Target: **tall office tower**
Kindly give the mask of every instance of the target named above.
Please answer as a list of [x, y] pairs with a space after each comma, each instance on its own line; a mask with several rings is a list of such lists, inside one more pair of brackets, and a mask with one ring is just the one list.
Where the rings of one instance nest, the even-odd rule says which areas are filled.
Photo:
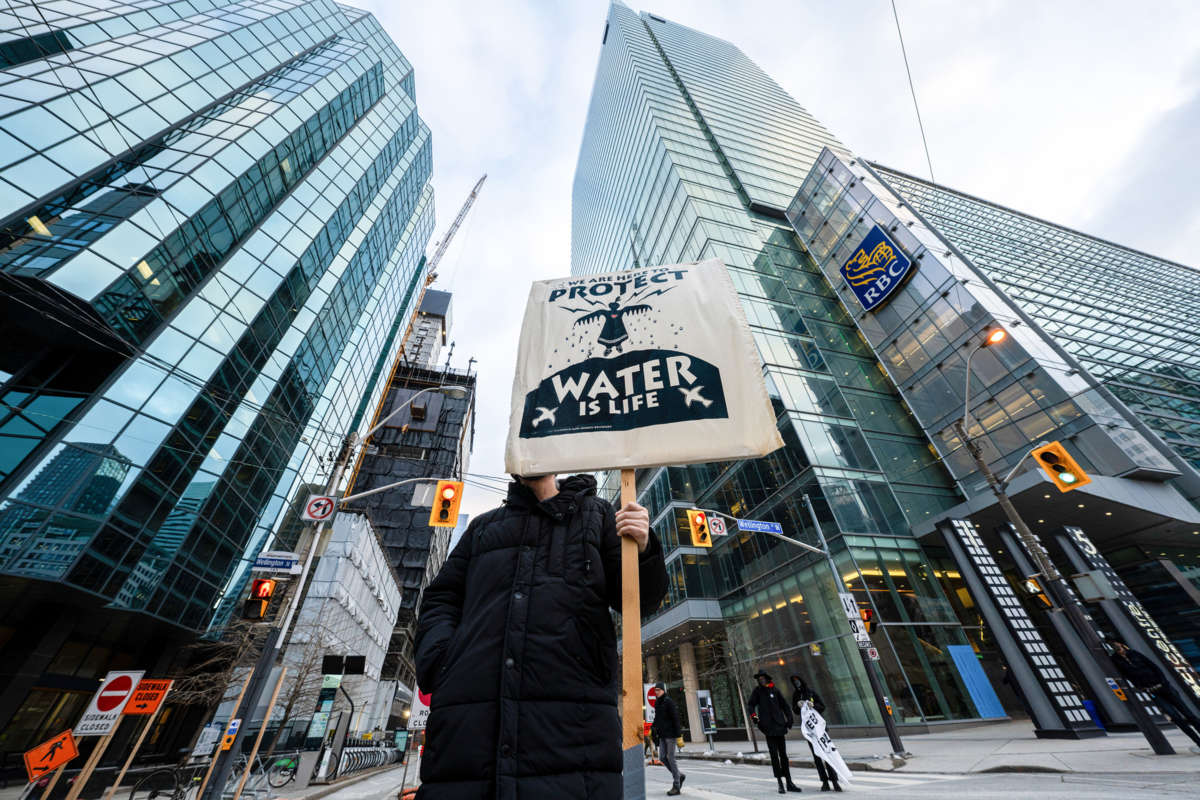
[[[896, 721], [920, 725], [1003, 713], [984, 672], [999, 686], [997, 630], [984, 630], [980, 610], [985, 601], [946, 538], [954, 520], [992, 530], [1003, 518], [950, 425], [963, 414], [967, 356], [972, 355], [971, 429], [993, 467], [1003, 475], [1041, 438], [1064, 440], [1093, 474], [1093, 483], [1064, 495], [1025, 460], [1010, 489], [1048, 544], [1061, 524], [1081, 525], [1100, 541], [1102, 519], [1143, 526], [1146, 541], [1179, 538], [1173, 526], [1197, 517], [1178, 481], [1183, 472], [1167, 447], [1115, 398], [1090, 383], [1082, 366], [877, 175], [732, 44], [614, 2], [608, 17], [573, 190], [572, 265], [575, 275], [716, 257], [726, 263], [753, 329], [785, 446], [764, 459], [648, 470], [638, 475], [638, 492], [667, 551], [671, 590], [661, 608], [642, 622], [647, 676], [684, 691], [690, 734], [701, 739], [697, 688], [711, 690], [719, 727], [742, 725], [736, 685], [762, 666], [779, 678], [797, 672], [832, 696], [830, 718], [835, 725], [878, 725], [881, 720], [835, 590], [853, 595], [870, 628]], [[822, 559], [760, 534], [733, 534], [708, 551], [687, 546], [685, 508], [698, 505], [736, 517], [779, 522], [790, 536], [817, 543], [806, 494], [831, 545], [837, 576]], [[1087, 715], [1074, 692], [1031, 683], [1050, 710], [1045, 726], [1076, 736]], [[1066, 637], [1051, 636], [1020, 670], [1022, 679], [1048, 675]], [[876, 288], [873, 258], [899, 253], [886, 269], [910, 262], [911, 273]], [[848, 284], [840, 269], [868, 244], [859, 290]], [[998, 325], [1011, 332], [1004, 346], [976, 350], [984, 333]], [[1004, 658], [1016, 661], [1021, 640], [1008, 639]], [[1001, 688], [1001, 703], [1019, 709], [1017, 699]]]
[[362, 430], [387, 386], [383, 369], [400, 351], [398, 319], [409, 319], [424, 280], [420, 265], [433, 225], [430, 133], [417, 114], [413, 69], [371, 15], [325, 0], [209, 1], [197, 4], [135, 0], [100, 9], [22, 4], [0, 35], [0, 554], [0, 612], [6, 657], [0, 669], [0, 747], [19, 750], [71, 724], [106, 669], [116, 666], [165, 671], [181, 642], [223, 624], [219, 611], [235, 607], [248, 564], [301, 492], [326, 480], [329, 454], [336, 455], [347, 432]]

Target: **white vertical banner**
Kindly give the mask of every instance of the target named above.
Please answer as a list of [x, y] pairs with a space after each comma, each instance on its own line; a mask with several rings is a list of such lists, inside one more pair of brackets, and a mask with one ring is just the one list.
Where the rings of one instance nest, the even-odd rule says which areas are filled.
[[505, 466], [509, 473], [529, 475], [716, 461], [760, 457], [783, 445], [762, 376], [762, 366], [728, 270], [718, 259], [533, 283], [529, 297], [518, 351]]
[[806, 701], [801, 706], [801, 724], [802, 732], [808, 742], [812, 745], [815, 755], [820, 758], [836, 772], [840, 782], [848, 783], [852, 782], [852, 775], [828, 733], [826, 722], [820, 713], [813, 709], [810, 702]]

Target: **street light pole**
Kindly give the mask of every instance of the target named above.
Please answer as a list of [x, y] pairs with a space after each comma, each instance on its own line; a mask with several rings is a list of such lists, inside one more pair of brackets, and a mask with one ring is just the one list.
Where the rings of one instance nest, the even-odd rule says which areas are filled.
[[[855, 646], [858, 651], [893, 751], [892, 756], [904, 757], [908, 755], [904, 748], [893, 718], [885, 698], [881, 682], [866, 652], [862, 647], [857, 647], [857, 641]], [[809, 512], [821, 544], [821, 551], [825, 557], [833, 578], [836, 592], [840, 593], [843, 584], [809, 495], [803, 494], [803, 500]], [[806, 549], [816, 550], [810, 546], [803, 545]]]
[[[1033, 561], [1043, 581], [1052, 605], [1050, 613], [1062, 611], [1105, 675], [1116, 678], [1119, 674], [1095, 629], [1089, 621], [1044, 548], [1025, 523], [1008, 496], [1006, 490], [1015, 468], [1004, 481], [1000, 480], [989, 467], [977, 442], [968, 434], [967, 427], [971, 358], [978, 350], [1006, 339], [1002, 329], [995, 329], [968, 354], [964, 394], [965, 401], [963, 415], [953, 426], [973, 460], [979, 472], [984, 476], [1000, 507], [1012, 525], [1019, 539]], [[1156, 754], [1171, 755], [1176, 753], [1159, 728], [1153, 723], [1142, 704], [1138, 700], [1133, 686], [1128, 693], [1130, 711], [1136, 723]]]
[[[212, 800], [220, 796], [231, 772], [235, 758], [267, 681], [268, 676], [279, 653], [285, 645], [287, 631], [306, 594], [306, 583], [314, 560], [319, 551], [327, 524], [324, 520], [317, 524], [310, 541], [301, 572], [297, 580], [297, 589], [289, 601], [287, 610], [281, 622], [270, 629], [239, 708], [235, 709], [232, 717], [244, 720], [229, 751], [218, 750], [215, 756], [217, 764], [213, 778], [206, 787], [203, 800]], [[414, 393], [361, 437], [353, 431], [345, 436], [338, 457], [325, 488], [325, 494], [331, 496], [336, 492], [346, 468], [358, 447], [421, 395], [430, 392], [438, 392], [460, 399], [470, 394], [468, 387], [453, 385], [442, 385], [422, 389]], [[380, 490], [416, 480], [429, 480], [429, 478], [405, 480]], [[372, 491], [347, 498], [352, 499], [376, 492]]]

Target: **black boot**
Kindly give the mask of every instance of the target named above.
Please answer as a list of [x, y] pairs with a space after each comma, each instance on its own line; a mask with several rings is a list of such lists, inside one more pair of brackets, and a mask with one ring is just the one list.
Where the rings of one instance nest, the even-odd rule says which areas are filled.
[[796, 785], [788, 778], [786, 782], [786, 787], [787, 791], [794, 792], [802, 792], [802, 788]]
[[820, 791], [825, 792], [831, 791], [831, 787], [829, 781], [825, 779], [820, 787]]
[[834, 792], [842, 792], [843, 790], [838, 783], [837, 779], [835, 777], [832, 781], [833, 787]]
[[778, 784], [778, 794], [786, 794], [786, 790], [784, 784], [783, 778], [778, 776], [777, 780]]

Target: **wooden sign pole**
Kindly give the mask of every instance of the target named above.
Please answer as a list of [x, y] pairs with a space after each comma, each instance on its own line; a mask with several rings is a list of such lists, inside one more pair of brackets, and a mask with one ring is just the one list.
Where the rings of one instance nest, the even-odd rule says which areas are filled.
[[64, 762], [58, 769], [54, 771], [53, 775], [47, 785], [46, 788], [41, 796], [41, 800], [48, 800], [56, 785], [65, 770], [66, 764]]
[[162, 708], [165, 703], [165, 696], [170, 693], [168, 689], [158, 706], [150, 716], [127, 759], [106, 796], [105, 800], [112, 800], [122, 780], [144, 742]]
[[77, 800], [85, 785], [90, 778], [92, 773], [100, 761], [103, 754], [123, 721], [123, 717], [119, 717], [114, 725], [112, 731], [100, 739], [81, 771], [75, 779], [74, 783], [66, 796], [65, 800]]
[[254, 763], [279, 693], [287, 671], [287, 667], [282, 667], [265, 713], [251, 752], [247, 761], [247, 765], [235, 792], [232, 800], [239, 800], [247, 780], [253, 769]]
[[[630, 538], [623, 536], [621, 546], [622, 601], [621, 625], [622, 629], [622, 694], [621, 711], [626, 800], [644, 797], [644, 768], [642, 692], [643, 680], [641, 641], [639, 557], [637, 543]], [[635, 469], [621, 469], [621, 508], [636, 501]]]
[[[218, 760], [219, 749], [214, 749], [208, 768], [201, 783], [198, 791], [194, 796], [199, 798], [204, 796], [204, 790], [210, 778], [214, 768]], [[234, 712], [238, 709], [252, 677], [254, 676], [252, 670], [247, 676], [236, 700], [233, 706]], [[219, 737], [216, 743], [216, 748], [220, 748], [222, 737]]]

